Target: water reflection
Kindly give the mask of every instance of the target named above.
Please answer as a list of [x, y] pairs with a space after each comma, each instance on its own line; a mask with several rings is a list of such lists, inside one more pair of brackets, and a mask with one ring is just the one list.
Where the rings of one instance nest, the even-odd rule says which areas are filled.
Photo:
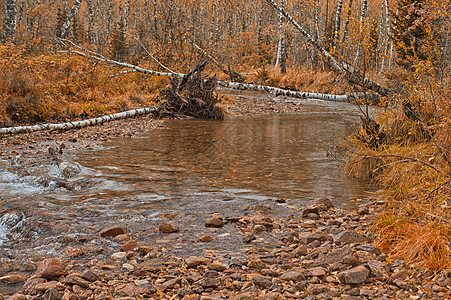
[[307, 112], [303, 114], [283, 115], [270, 115], [234, 118], [224, 121], [192, 120], [172, 120], [165, 123], [165, 127], [150, 131], [139, 137], [120, 139], [106, 144], [107, 150], [94, 153], [85, 153], [79, 156], [79, 161], [82, 165], [102, 171], [102, 176], [126, 186], [127, 195], [140, 194], [179, 196], [181, 202], [186, 201], [182, 198], [197, 192], [210, 192], [233, 189], [247, 190], [266, 198], [285, 198], [300, 204], [316, 197], [331, 197], [337, 204], [345, 206], [350, 198], [364, 196], [367, 186], [347, 178], [341, 161], [327, 156], [328, 144], [337, 144], [342, 137], [350, 133], [351, 127], [356, 119], [356, 113], [349, 107], [339, 110], [332, 106], [320, 107], [315, 113]]

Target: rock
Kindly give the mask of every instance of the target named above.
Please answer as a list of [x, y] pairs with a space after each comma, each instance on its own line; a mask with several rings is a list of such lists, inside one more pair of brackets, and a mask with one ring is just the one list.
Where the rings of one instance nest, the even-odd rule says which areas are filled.
[[44, 292], [49, 289], [60, 289], [60, 290], [64, 289], [64, 286], [56, 281], [48, 281], [50, 282], [45, 282], [36, 284], [34, 288], [34, 293], [40, 293]]
[[47, 289], [41, 299], [44, 300], [61, 300], [62, 298], [62, 296], [60, 292], [53, 288], [48, 288], [50, 289]]
[[265, 226], [260, 224], [258, 224], [253, 227], [255, 228], [253, 228], [256, 233], [264, 232], [268, 230], [269, 229]]
[[67, 272], [65, 268], [61, 263], [59, 259], [55, 258], [51, 258], [40, 262], [38, 266], [37, 270], [34, 275], [37, 277], [45, 278], [47, 279], [51, 279], [59, 277], [65, 275], [67, 275]]
[[78, 276], [72, 275], [68, 275], [68, 276], [64, 278], [63, 282], [70, 285], [76, 285], [80, 286], [84, 288], [88, 288], [90, 284], [90, 282]]
[[321, 277], [326, 275], [326, 270], [322, 267], [312, 267], [314, 268], [309, 268], [308, 271], [310, 275], [310, 276]]
[[317, 214], [321, 211], [326, 211], [334, 207], [333, 203], [327, 198], [320, 198], [318, 199], [312, 200], [308, 205], [302, 212], [302, 216], [307, 216], [311, 213]]
[[280, 278], [283, 280], [291, 281], [296, 282], [305, 280], [305, 279], [304, 275], [300, 272], [296, 271], [290, 271], [282, 274]]
[[268, 288], [272, 285], [272, 281], [271, 278], [256, 275], [251, 278], [252, 283], [258, 288], [260, 289], [264, 289]]
[[115, 252], [117, 253], [113, 253], [111, 256], [111, 258], [118, 260], [124, 259], [126, 257], [127, 253], [128, 252]]
[[114, 226], [101, 230], [100, 232], [100, 236], [103, 237], [115, 237], [119, 235], [123, 234], [126, 232], [125, 229], [119, 226]]
[[351, 254], [349, 254], [344, 257], [343, 258], [341, 262], [344, 264], [352, 265], [353, 266], [357, 266], [362, 264], [362, 260], [361, 262], [358, 258]]
[[299, 257], [304, 256], [308, 254], [308, 250], [307, 247], [301, 245], [301, 246], [298, 247], [292, 251], [292, 255], [295, 257]]
[[27, 280], [27, 276], [24, 274], [10, 274], [0, 277], [0, 281], [5, 283], [14, 284], [14, 283], [23, 282]]
[[336, 249], [326, 254], [320, 253], [316, 261], [318, 265], [326, 265], [331, 264], [337, 262], [341, 262], [343, 258], [347, 255], [352, 254], [352, 248], [348, 246], [344, 246], [346, 247]]
[[210, 218], [205, 221], [205, 225], [206, 227], [219, 228], [223, 227], [225, 224], [220, 218], [216, 217], [211, 217], [213, 218]]
[[339, 273], [338, 276], [339, 281], [344, 284], [358, 284], [362, 283], [368, 278], [369, 274], [369, 270], [363, 266], [359, 266]]
[[153, 251], [154, 249], [153, 247], [149, 246], [139, 246], [137, 250], [141, 255], [145, 255]]
[[200, 265], [207, 265], [212, 263], [212, 260], [208, 258], [200, 257], [196, 257], [192, 256], [185, 259], [188, 269], [189, 268], [195, 268]]
[[363, 235], [355, 231], [351, 230], [345, 230], [334, 236], [333, 237], [333, 241], [338, 244], [344, 244], [359, 243], [366, 242], [367, 238]]
[[29, 278], [24, 284], [22, 288], [22, 289], [24, 293], [29, 295], [34, 294], [38, 293], [37, 292], [35, 288], [35, 287], [37, 284], [46, 282], [46, 279], [42, 278]]
[[267, 266], [262, 260], [258, 259], [252, 259], [248, 262], [247, 266], [252, 269], [260, 270], [266, 268], [267, 268]]
[[7, 299], [8, 300], [28, 300], [28, 297], [19, 292], [20, 293], [16, 293]]
[[98, 274], [91, 270], [87, 270], [82, 274], [82, 278], [90, 282], [95, 282], [95, 281], [99, 280], [99, 278]]
[[131, 240], [130, 236], [129, 236], [125, 234], [119, 234], [121, 235], [117, 235], [114, 239], [114, 241], [118, 242], [119, 243], [124, 243], [130, 240]]
[[377, 278], [383, 279], [384, 278], [388, 276], [388, 274], [383, 263], [379, 261], [375, 260], [372, 260], [367, 263], [367, 264], [371, 272], [371, 275]]
[[249, 243], [254, 240], [256, 239], [255, 235], [251, 233], [248, 233], [244, 235], [243, 239], [242, 239], [244, 243]]
[[204, 242], [210, 242], [214, 240], [211, 236], [207, 235], [203, 235], [205, 236], [201, 236], [199, 239], [199, 241]]
[[138, 245], [137, 241], [135, 240], [130, 240], [121, 245], [120, 249], [122, 250], [120, 251], [126, 252], [134, 250]]
[[261, 271], [259, 272], [263, 275], [275, 277], [279, 277], [280, 275], [280, 271], [273, 269], [264, 269], [260, 270]]
[[312, 242], [317, 240], [321, 242], [322, 241], [326, 240], [326, 236], [323, 232], [316, 230], [318, 231], [312, 232], [303, 232], [299, 233], [298, 237], [300, 241], [304, 244], [309, 244]]
[[228, 268], [226, 266], [221, 264], [217, 262], [213, 262], [215, 263], [212, 263], [208, 265], [208, 269], [220, 272], [222, 272], [226, 269]]
[[323, 293], [329, 290], [329, 289], [326, 285], [322, 284], [310, 284], [309, 286], [308, 284], [307, 291], [310, 293], [316, 295]]
[[362, 244], [358, 245], [353, 249], [357, 250], [364, 251], [377, 255], [379, 255], [381, 254], [381, 250], [378, 248], [370, 244], [365, 243], [367, 244]]
[[168, 223], [164, 222], [161, 222], [159, 226], [159, 231], [163, 233], [174, 233], [179, 231], [179, 229]]
[[217, 278], [203, 278], [196, 283], [200, 285], [204, 288], [215, 288], [219, 286], [220, 284], [220, 280]]
[[369, 208], [366, 206], [360, 206], [358, 212], [359, 215], [365, 215], [369, 214]]

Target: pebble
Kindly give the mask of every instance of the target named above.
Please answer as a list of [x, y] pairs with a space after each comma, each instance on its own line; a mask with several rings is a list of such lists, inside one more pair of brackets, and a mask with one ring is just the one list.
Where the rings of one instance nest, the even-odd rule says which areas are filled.
[[100, 231], [100, 236], [103, 237], [115, 237], [126, 233], [125, 229], [119, 226], [114, 226], [112, 227], [106, 228]]
[[161, 222], [159, 226], [159, 231], [163, 233], [174, 233], [179, 231], [180, 230], [171, 224], [165, 222]]
[[213, 217], [211, 218], [210, 218], [205, 221], [205, 225], [206, 227], [219, 228], [223, 227], [225, 224], [222, 219], [221, 219], [217, 217]]

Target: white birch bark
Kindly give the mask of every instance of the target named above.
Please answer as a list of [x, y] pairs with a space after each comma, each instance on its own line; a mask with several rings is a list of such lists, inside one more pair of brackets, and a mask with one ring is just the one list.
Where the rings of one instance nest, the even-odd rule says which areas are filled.
[[47, 130], [67, 130], [76, 128], [80, 128], [88, 126], [97, 125], [115, 120], [129, 118], [141, 115], [150, 114], [158, 111], [160, 109], [157, 107], [148, 107], [139, 109], [131, 110], [123, 112], [90, 119], [86, 120], [55, 124], [51, 124], [53, 123], [39, 125], [27, 126], [10, 127], [6, 128], [0, 128], [0, 135], [11, 134], [40, 131]]
[[[359, 35], [361, 39], [361, 36], [363, 29], [368, 8], [368, 0], [363, 0], [362, 4], [360, 20], [360, 24]], [[354, 59], [353, 65], [354, 69], [357, 64], [360, 54], [361, 47], [361, 43], [358, 44], [356, 55]]]
[[390, 19], [389, 4], [388, 0], [384, 0], [383, 5], [384, 5], [385, 13], [385, 33], [386, 31], [384, 42], [383, 54], [381, 66], [381, 72], [384, 73], [386, 69], [387, 61], [387, 55], [390, 62], [390, 58], [392, 54], [390, 50], [391, 49], [392, 42], [390, 36], [391, 38], [391, 26]]
[[94, 13], [93, 4], [93, 0], [88, 0], [87, 2], [87, 6], [88, 10], [87, 11], [88, 13], [89, 27], [88, 31], [91, 43], [93, 44], [95, 51], [97, 51], [97, 39], [95, 29]]
[[333, 41], [334, 47], [333, 45], [335, 51], [336, 50], [338, 46], [338, 43], [340, 35], [341, 18], [342, 10], [343, 0], [338, 0], [337, 7], [336, 15], [335, 19], [334, 34]]
[[343, 33], [341, 37], [340, 46], [340, 56], [339, 54], [340, 59], [343, 59], [344, 57], [344, 46], [346, 39], [348, 31], [348, 27], [350, 22], [351, 17], [353, 0], [349, 0], [349, 5], [346, 17], [346, 20], [343, 27]]
[[2, 30], [0, 36], [1, 42], [4, 43], [8, 40], [13, 41], [14, 39], [15, 32], [17, 23], [17, 15], [16, 0], [7, 0], [5, 4], [5, 8], [3, 21], [3, 25]]
[[61, 30], [60, 37], [64, 38], [66, 35], [67, 34], [72, 22], [72, 20], [77, 12], [78, 12], [82, 0], [76, 0], [74, 4], [71, 9], [66, 16], [66, 19], [62, 26]]
[[[276, 60], [275, 67], [279, 67], [282, 74], [287, 72], [286, 71], [286, 63], [285, 42], [285, 34], [283, 26], [283, 19], [284, 19], [283, 15], [280, 11], [278, 17], [279, 33], [279, 37], [277, 51], [277, 56]], [[283, 10], [284, 8], [284, 0], [279, 0], [279, 5]]]

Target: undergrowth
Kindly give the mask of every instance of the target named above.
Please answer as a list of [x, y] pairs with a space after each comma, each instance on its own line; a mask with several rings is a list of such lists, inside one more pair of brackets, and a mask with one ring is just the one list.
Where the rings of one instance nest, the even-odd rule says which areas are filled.
[[377, 181], [385, 189], [376, 196], [386, 204], [375, 220], [373, 228], [376, 234], [376, 243], [385, 251], [404, 258], [408, 261], [432, 269], [439, 270], [451, 267], [450, 250], [451, 226], [451, 163], [450, 159], [451, 139], [451, 78], [438, 78], [427, 65], [416, 65], [416, 72], [398, 74], [397, 81], [403, 88], [399, 93], [387, 100], [392, 104], [378, 116], [377, 120], [386, 136], [383, 143], [377, 148], [371, 147], [360, 139], [353, 138], [350, 144], [354, 151], [353, 161], [349, 166], [350, 173], [356, 177]]
[[121, 70], [104, 64], [99, 64], [77, 56], [63, 53], [57, 54], [49, 51], [38, 54], [30, 54], [24, 49], [10, 45], [2, 45], [0, 49], [0, 98], [0, 126], [13, 126], [19, 124], [31, 124], [48, 121], [65, 121], [97, 116], [151, 105], [160, 88], [167, 84], [167, 78], [157, 77], [148, 78], [138, 73], [116, 76]]

